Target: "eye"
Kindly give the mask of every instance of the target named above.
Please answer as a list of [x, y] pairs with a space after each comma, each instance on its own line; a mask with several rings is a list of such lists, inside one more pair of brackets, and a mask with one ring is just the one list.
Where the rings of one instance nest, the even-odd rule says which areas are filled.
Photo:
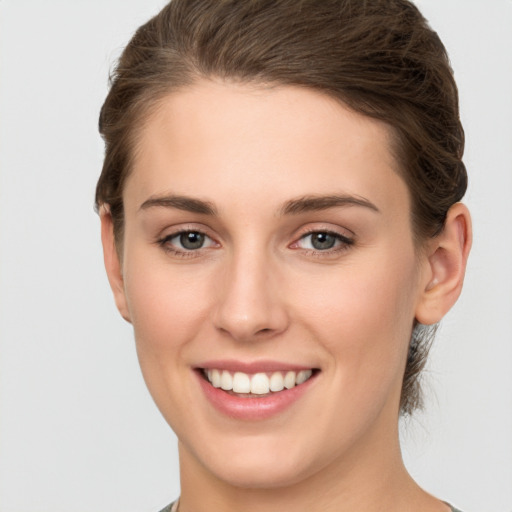
[[166, 248], [178, 253], [185, 252], [196, 251], [204, 248], [216, 246], [215, 242], [205, 234], [199, 231], [188, 230], [190, 231], [183, 231], [169, 235], [160, 240], [159, 243]]
[[353, 244], [354, 241], [338, 233], [327, 231], [315, 231], [302, 236], [296, 244], [298, 248], [315, 251], [326, 251], [340, 249]]
[[204, 234], [197, 232], [184, 232], [171, 239], [172, 240], [175, 238], [179, 240], [179, 242], [184, 249], [189, 250], [194, 250], [202, 248], [204, 244], [206, 238]]

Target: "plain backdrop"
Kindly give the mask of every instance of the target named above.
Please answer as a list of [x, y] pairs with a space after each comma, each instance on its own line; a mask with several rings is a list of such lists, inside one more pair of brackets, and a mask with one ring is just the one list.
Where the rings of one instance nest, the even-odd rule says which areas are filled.
[[[180, 494], [175, 437], [154, 407], [139, 372], [130, 325], [123, 322], [115, 309], [103, 268], [97, 217], [93, 210], [93, 193], [102, 162], [103, 146], [97, 132], [97, 116], [105, 94], [109, 69], [135, 29], [165, 3], [161, 0], [0, 0], [0, 512], [154, 512]], [[402, 425], [404, 456], [411, 472], [426, 489], [468, 512], [512, 512], [512, 0], [423, 0], [418, 3], [447, 46], [459, 85], [462, 116], [467, 135], [466, 162], [471, 179], [466, 201], [473, 213], [475, 240], [462, 297], [442, 325], [426, 374], [427, 411]]]

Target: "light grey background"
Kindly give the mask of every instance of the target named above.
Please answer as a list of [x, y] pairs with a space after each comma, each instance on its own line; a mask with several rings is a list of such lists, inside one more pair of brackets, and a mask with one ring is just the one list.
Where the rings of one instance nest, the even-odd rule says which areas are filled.
[[[164, 0], [0, 0], [0, 512], [156, 512], [179, 493], [175, 439], [151, 401], [138, 370], [131, 330], [116, 313], [102, 265], [98, 219], [93, 210], [93, 192], [102, 162], [102, 144], [96, 131], [98, 111], [107, 90], [108, 69], [136, 27], [161, 8]], [[512, 512], [512, 5], [511, 0], [423, 0], [418, 2], [448, 47], [460, 89], [462, 114], [467, 134], [466, 161], [471, 181], [467, 200], [474, 217], [475, 240], [463, 297], [443, 323], [427, 373], [428, 411], [403, 426], [404, 453], [409, 469], [425, 488], [467, 512]]]

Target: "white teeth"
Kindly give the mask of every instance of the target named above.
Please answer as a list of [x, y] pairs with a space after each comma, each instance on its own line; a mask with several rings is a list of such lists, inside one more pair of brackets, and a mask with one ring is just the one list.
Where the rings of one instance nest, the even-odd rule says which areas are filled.
[[236, 372], [233, 377], [233, 391], [237, 393], [247, 393], [251, 392], [251, 381], [250, 377], [246, 374], [241, 372]]
[[243, 372], [235, 372], [233, 376], [228, 370], [208, 369], [203, 372], [210, 383], [216, 388], [220, 388], [226, 391], [231, 391], [242, 394], [249, 394], [264, 395], [270, 392], [279, 392], [285, 389], [290, 389], [307, 381], [312, 375], [312, 370], [302, 370], [298, 372], [292, 371], [288, 371], [283, 376], [283, 372], [274, 372], [269, 376], [264, 372], [257, 373], [252, 376]]
[[311, 377], [312, 373], [312, 371], [310, 370], [302, 370], [297, 374], [296, 381], [296, 385], [299, 385], [303, 383]]
[[256, 394], [266, 394], [270, 392], [269, 385], [269, 379], [265, 373], [258, 373], [253, 375], [251, 381], [251, 393]]
[[232, 390], [233, 386], [233, 378], [231, 374], [228, 371], [224, 370], [221, 375], [221, 388], [226, 391]]
[[211, 377], [209, 373], [208, 375], [208, 379], [216, 389], [221, 387], [221, 376], [219, 370], [214, 369], [210, 371], [211, 373]]
[[283, 376], [280, 372], [277, 372], [273, 373], [270, 379], [269, 385], [270, 391], [274, 392], [278, 392], [283, 390], [284, 388], [284, 380]]
[[287, 372], [284, 378], [284, 386], [288, 389], [295, 387], [296, 376], [295, 372], [291, 371], [290, 371], [288, 372]]

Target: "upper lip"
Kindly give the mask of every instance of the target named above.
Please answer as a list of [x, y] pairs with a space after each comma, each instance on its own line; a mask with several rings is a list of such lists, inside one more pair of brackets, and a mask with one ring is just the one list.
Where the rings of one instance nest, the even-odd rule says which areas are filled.
[[248, 362], [223, 359], [225, 360], [212, 360], [203, 362], [197, 365], [196, 368], [201, 369], [212, 369], [225, 370], [233, 372], [241, 372], [249, 374], [282, 371], [297, 371], [315, 369], [314, 366], [290, 363], [271, 360], [263, 360]]

